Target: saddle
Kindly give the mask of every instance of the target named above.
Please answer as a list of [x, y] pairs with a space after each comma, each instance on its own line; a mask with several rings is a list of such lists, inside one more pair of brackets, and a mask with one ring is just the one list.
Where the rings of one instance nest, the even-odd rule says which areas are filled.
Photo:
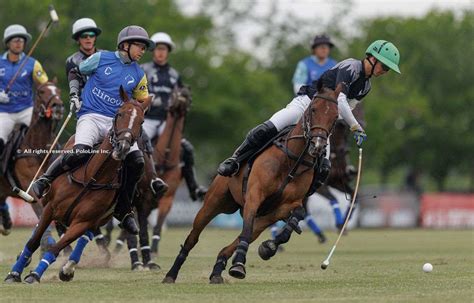
[[306, 160], [290, 151], [287, 147], [285, 137], [293, 130], [296, 125], [290, 125], [282, 130], [273, 138], [266, 143], [262, 148], [248, 156], [247, 169], [244, 175], [242, 183], [242, 193], [245, 197], [249, 176], [255, 159], [267, 149], [271, 146], [275, 145], [278, 148], [290, 158], [296, 162], [292, 169], [277, 192], [266, 198], [264, 202], [261, 205], [257, 212], [257, 217], [267, 215], [273, 209], [275, 204], [281, 199], [281, 195], [288, 184], [295, 176], [297, 168], [302, 165], [308, 168], [305, 171], [312, 169], [316, 170], [320, 163], [313, 163]]
[[22, 157], [31, 155], [31, 153], [25, 154], [19, 152], [19, 148], [28, 130], [28, 126], [24, 124], [20, 124], [15, 126], [9, 137], [4, 149], [3, 154], [0, 155], [1, 162], [0, 163], [0, 174], [4, 176], [8, 181], [12, 187], [18, 187], [19, 182], [14, 174], [14, 164], [17, 159]]

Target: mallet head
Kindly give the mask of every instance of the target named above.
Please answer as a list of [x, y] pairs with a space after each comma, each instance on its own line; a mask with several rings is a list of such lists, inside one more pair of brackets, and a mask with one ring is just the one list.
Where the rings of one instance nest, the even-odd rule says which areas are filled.
[[54, 22], [55, 23], [59, 21], [59, 18], [57, 13], [53, 6], [54, 5], [49, 5], [49, 11], [52, 22]]

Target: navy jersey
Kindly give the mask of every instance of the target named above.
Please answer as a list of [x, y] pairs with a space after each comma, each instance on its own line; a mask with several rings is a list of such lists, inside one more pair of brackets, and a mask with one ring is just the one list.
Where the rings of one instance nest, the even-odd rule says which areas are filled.
[[311, 85], [303, 86], [298, 93], [298, 95], [307, 95], [312, 99], [317, 90], [318, 84], [330, 89], [335, 90], [338, 85], [342, 85], [342, 92], [350, 99], [362, 100], [369, 92], [371, 88], [370, 78], [366, 78], [363, 66], [363, 61], [350, 58], [342, 61], [326, 72], [316, 81], [314, 81]]

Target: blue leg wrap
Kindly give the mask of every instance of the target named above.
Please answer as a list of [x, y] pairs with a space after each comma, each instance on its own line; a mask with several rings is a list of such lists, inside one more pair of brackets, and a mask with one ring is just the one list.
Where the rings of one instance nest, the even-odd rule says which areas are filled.
[[89, 241], [93, 239], [93, 234], [91, 231], [87, 231], [85, 234], [78, 239], [75, 247], [69, 258], [69, 260], [73, 261], [77, 264], [79, 263], [80, 259], [85, 248]]
[[32, 255], [32, 252], [25, 246], [18, 259], [12, 268], [11, 272], [17, 272], [21, 274], [23, 271], [29, 259]]
[[336, 226], [340, 226], [344, 224], [344, 222], [340, 208], [339, 204], [337, 200], [330, 200], [330, 203], [333, 209], [335, 218]]
[[41, 277], [43, 274], [51, 264], [55, 262], [56, 258], [53, 253], [52, 253], [48, 251], [43, 256], [43, 257], [34, 271], [35, 272]]
[[322, 234], [322, 232], [321, 230], [316, 223], [314, 219], [311, 215], [307, 215], [309, 216], [306, 216], [305, 220], [310, 229], [318, 236]]

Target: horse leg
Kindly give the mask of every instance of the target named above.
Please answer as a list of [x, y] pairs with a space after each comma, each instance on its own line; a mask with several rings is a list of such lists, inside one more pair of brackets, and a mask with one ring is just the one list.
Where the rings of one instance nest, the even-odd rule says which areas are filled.
[[5, 280], [6, 283], [21, 282], [21, 275], [24, 269], [31, 260], [32, 254], [37, 250], [41, 243], [42, 236], [52, 221], [53, 212], [51, 207], [49, 203], [44, 209], [43, 213], [38, 224], [35, 229], [31, 237], [28, 241], [23, 250], [18, 257], [16, 262], [13, 266], [10, 272], [7, 276]]
[[127, 237], [127, 234], [122, 228], [121, 231], [116, 241], [116, 245], [114, 249], [114, 253], [117, 254], [121, 251], [122, 248], [125, 243], [125, 241]]
[[[42, 237], [40, 247], [41, 247], [41, 251], [42, 253], [46, 251], [51, 246], [55, 244], [56, 242], [53, 236], [52, 235], [52, 228], [51, 226], [47, 228]], [[41, 217], [43, 210], [43, 206], [39, 203], [33, 203], [35, 204], [31, 204], [31, 206], [36, 215], [38, 219]]]
[[9, 207], [7, 203], [6, 202], [6, 197], [1, 197], [0, 200], [0, 232], [1, 234], [6, 236], [10, 234], [12, 226], [12, 222], [9, 211]]
[[137, 209], [138, 219], [140, 232], [139, 230], [139, 238], [142, 258], [143, 265], [150, 270], [159, 270], [160, 266], [151, 260], [149, 241], [148, 230], [148, 218], [149, 211], [139, 208], [141, 209]]
[[264, 260], [268, 260], [275, 255], [280, 245], [288, 242], [294, 230], [299, 234], [301, 233], [301, 229], [299, 228], [298, 223], [305, 218], [305, 210], [303, 206], [298, 206], [293, 209], [284, 226], [279, 232], [274, 239], [267, 240], [261, 243], [258, 250], [259, 256]]
[[74, 249], [70, 255], [68, 260], [64, 266], [60, 269], [59, 276], [60, 280], [67, 282], [72, 280], [74, 276], [75, 267], [79, 262], [82, 255], [83, 251], [90, 240], [91, 241], [94, 237], [94, 233], [88, 230], [87, 232], [78, 239], [76, 245]]
[[170, 211], [173, 203], [174, 194], [166, 193], [166, 195], [160, 200], [159, 204], [157, 222], [153, 230], [151, 253], [158, 254], [159, 241], [161, 240], [161, 236], [162, 228], [165, 222], [166, 218]]
[[[181, 248], [181, 249], [172, 266], [164, 278], [163, 283], [174, 283], [177, 278], [179, 271], [186, 260], [189, 253], [198, 242], [200, 234], [210, 221], [216, 216], [221, 213], [231, 213], [237, 210], [236, 204], [225, 199], [225, 197], [228, 192], [227, 180], [222, 177], [216, 177], [220, 179], [215, 179], [205, 199], [204, 204], [197, 214], [194, 220], [192, 229]], [[222, 183], [218, 181], [222, 179]]]
[[243, 279], [246, 275], [245, 265], [246, 261], [246, 256], [251, 239], [255, 219], [257, 211], [265, 197], [259, 182], [250, 183], [252, 180], [251, 178], [249, 183], [253, 185], [249, 188], [245, 199], [246, 201], [243, 212], [243, 224], [242, 231], [239, 236], [239, 243], [238, 243], [235, 255], [232, 261], [232, 265], [228, 273], [234, 278]]
[[102, 233], [100, 228], [96, 228], [98, 229], [94, 230], [93, 235], [97, 246], [104, 257], [105, 259], [105, 263], [107, 263], [110, 261], [111, 255], [109, 249], [108, 249], [105, 237]]
[[137, 246], [137, 236], [129, 233], [125, 233], [127, 234], [127, 246], [128, 246], [131, 263], [131, 270], [134, 271], [142, 271], [143, 269], [143, 263], [139, 261]]
[[[61, 238], [64, 234], [66, 232], [67, 228], [60, 224], [57, 224], [56, 222], [56, 230], [57, 232], [59, 237]], [[63, 255], [65, 256], [69, 256], [72, 252], [73, 249], [72, 249], [71, 245], [69, 245], [63, 249]]]
[[[238, 237], [229, 245], [222, 249], [219, 253], [215, 264], [212, 272], [210, 276], [210, 284], [220, 284], [225, 283], [223, 279], [222, 274], [226, 267], [227, 261], [230, 258], [237, 248], [240, 241]], [[286, 213], [287, 214], [290, 210], [292, 206], [287, 204], [281, 206], [275, 211], [269, 214], [262, 217], [257, 217], [255, 220], [254, 226], [250, 240], [250, 244], [251, 243], [256, 240], [259, 236], [267, 227], [284, 218]]]
[[109, 246], [111, 241], [111, 235], [114, 227], [113, 220], [114, 219], [112, 219], [108, 221], [105, 228], [106, 229], [106, 233], [104, 237], [105, 242], [106, 246]]
[[56, 244], [49, 248], [47, 252], [43, 256], [37, 267], [25, 278], [24, 282], [30, 284], [39, 283], [42, 276], [47, 269], [51, 264], [55, 262], [56, 258], [61, 250], [68, 245], [85, 233], [90, 226], [90, 222], [81, 222], [79, 223], [73, 222], [69, 228], [60, 240]]

